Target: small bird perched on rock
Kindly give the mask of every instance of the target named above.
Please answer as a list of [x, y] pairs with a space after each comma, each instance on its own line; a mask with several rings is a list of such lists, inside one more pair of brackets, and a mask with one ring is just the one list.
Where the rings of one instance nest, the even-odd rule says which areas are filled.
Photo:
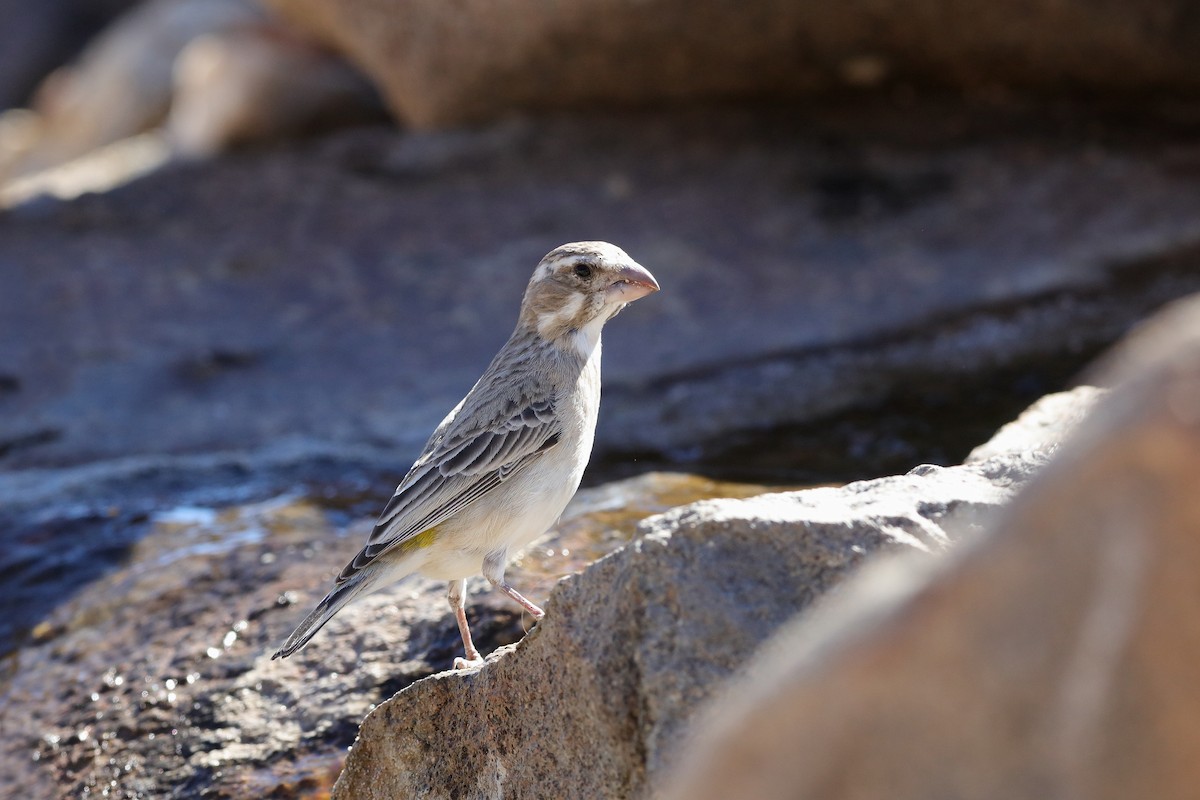
[[449, 581], [448, 597], [462, 637], [466, 658], [454, 661], [459, 668], [483, 662], [473, 643], [464, 610], [466, 578], [479, 573], [540, 620], [545, 613], [504, 581], [508, 558], [543, 534], [557, 519], [577, 489], [590, 455], [600, 403], [601, 328], [627, 304], [660, 289], [654, 277], [621, 249], [607, 242], [578, 242], [560, 246], [541, 259], [526, 288], [516, 328], [476, 384], [438, 426], [380, 516], [366, 545], [338, 575], [333, 589], [300, 624], [272, 658], [287, 657], [303, 647], [331, 617], [349, 602], [415, 573]]

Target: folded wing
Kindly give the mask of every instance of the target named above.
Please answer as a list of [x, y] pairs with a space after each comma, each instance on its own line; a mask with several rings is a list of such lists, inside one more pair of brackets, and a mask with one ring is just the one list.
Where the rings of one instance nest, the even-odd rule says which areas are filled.
[[366, 545], [338, 576], [337, 583], [342, 584], [382, 555], [452, 517], [527, 467], [558, 443], [561, 428], [551, 399], [524, 399], [515, 413], [503, 415], [489, 426], [456, 432], [453, 427], [420, 458], [399, 486], [381, 515]]

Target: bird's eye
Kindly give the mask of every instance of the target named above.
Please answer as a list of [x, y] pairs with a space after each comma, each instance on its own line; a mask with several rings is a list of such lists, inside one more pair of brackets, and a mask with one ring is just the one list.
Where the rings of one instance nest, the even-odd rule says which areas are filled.
[[586, 280], [592, 277], [593, 269], [590, 265], [581, 263], [574, 266], [573, 271], [578, 278]]

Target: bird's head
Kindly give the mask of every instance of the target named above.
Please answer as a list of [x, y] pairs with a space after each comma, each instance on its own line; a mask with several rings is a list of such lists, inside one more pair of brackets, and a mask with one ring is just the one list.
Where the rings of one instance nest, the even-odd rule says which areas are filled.
[[521, 322], [535, 329], [544, 339], [567, 342], [581, 350], [588, 351], [599, 341], [601, 327], [627, 304], [660, 289], [653, 276], [617, 246], [604, 242], [577, 242], [560, 246], [545, 256], [534, 271], [523, 300]]

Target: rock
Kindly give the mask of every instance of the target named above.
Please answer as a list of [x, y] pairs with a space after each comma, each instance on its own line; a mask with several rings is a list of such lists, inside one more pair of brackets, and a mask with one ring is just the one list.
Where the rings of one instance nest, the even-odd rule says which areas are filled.
[[[86, 194], [106, 192], [159, 169], [172, 158], [171, 147], [159, 131], [155, 130], [92, 149], [84, 155], [69, 159], [64, 163], [0, 182], [0, 206], [16, 205], [46, 196], [67, 200]], [[35, 130], [40, 131], [42, 124], [35, 115], [29, 120]], [[21, 159], [33, 151], [18, 147], [16, 151]], [[34, 141], [41, 141], [39, 133], [34, 136]], [[5, 133], [0, 129], [0, 138]]]
[[554, 4], [531, 2], [469, 2], [449, 6], [441, 2], [268, 0], [278, 12], [339, 47], [376, 81], [400, 120], [424, 128], [482, 121], [516, 110], [641, 105], [728, 97], [795, 98], [900, 84], [943, 89], [948, 86], [993, 95], [1011, 89], [1040, 93], [1132, 95], [1150, 90], [1194, 96], [1199, 86], [1200, 26], [1194, 25], [1192, 5], [1174, 0], [1121, 0], [1098, 7], [1083, 0], [1030, 2], [1017, 17], [979, 0], [928, 0], [900, 5], [861, 0], [833, 5], [767, 0], [741, 4], [660, 0], [651, 7], [608, 0]]
[[[328, 494], [329, 483], [318, 496], [289, 495], [219, 508], [188, 506], [139, 514], [114, 509], [112, 516], [5, 521], [6, 545], [0, 564], [6, 591], [0, 594], [0, 696], [5, 718], [0, 734], [0, 797], [152, 796], [260, 798], [328, 793], [364, 713], [409, 683], [450, 665], [461, 646], [441, 583], [413, 580], [348, 607], [300, 655], [274, 662], [269, 655], [326, 589], [337, 569], [357, 551], [386, 495]], [[541, 600], [561, 573], [576, 569], [630, 539], [637, 520], [675, 504], [713, 495], [761, 493], [764, 487], [725, 484], [679, 475], [652, 475], [580, 491], [554, 535], [526, 553], [509, 574], [522, 590]], [[481, 580], [474, 583], [468, 609], [476, 640], [485, 653], [519, 638], [529, 621]], [[38, 591], [63, 572], [51, 605]], [[32, 626], [14, 642], [11, 624], [15, 618]], [[35, 549], [47, 539], [60, 544], [51, 557]], [[90, 560], [92, 572], [83, 576], [76, 559]]]
[[[267, 17], [253, 0], [152, 0], [123, 15], [90, 44], [75, 62], [47, 78], [36, 93], [33, 112], [24, 111], [19, 119], [33, 134], [0, 123], [0, 200], [12, 204], [30, 193], [3, 186], [15, 180], [38, 178], [47, 183], [44, 173], [161, 126], [174, 154], [183, 157], [209, 156], [246, 143], [276, 141], [340, 125], [377, 121], [383, 116], [377, 97], [361, 76], [333, 54], [306, 41], [274, 17]], [[103, 192], [111, 186], [90, 181], [84, 189]], [[81, 194], [52, 190], [59, 197]]]
[[1200, 457], [1200, 301], [1194, 298], [1171, 309], [1117, 350], [1102, 377], [1115, 385], [1030, 487], [1018, 497], [990, 535], [933, 575], [893, 573], [882, 592], [878, 573], [845, 588], [841, 607], [793, 626], [769, 647], [711, 716], [667, 798], [695, 800], [736, 797], [773, 798], [1010, 798], [1014, 796], [1065, 798], [1192, 797], [1200, 777], [1192, 743], [1200, 736], [1200, 702], [1190, 664], [1200, 663], [1200, 643], [1189, 623], [1200, 611], [1195, 578], [1200, 568], [1200, 506], [1195, 502]]
[[317, 128], [367, 121], [382, 116], [375, 95], [359, 74], [337, 57], [301, 39], [277, 23], [205, 34], [188, 43], [176, 58], [171, 106], [164, 128], [175, 152], [185, 156], [212, 156], [238, 145], [280, 141]]
[[33, 108], [39, 113], [39, 135], [29, 149], [10, 155], [8, 163], [0, 164], [0, 182], [55, 166], [151, 128], [166, 116], [171, 100], [174, 63], [180, 52], [191, 41], [204, 34], [261, 24], [262, 16], [252, 0], [152, 0], [129, 11], [89, 44], [74, 64], [57, 72], [40, 85]]
[[1005, 425], [987, 442], [972, 450], [964, 463], [981, 462], [1000, 454], [1034, 451], [1050, 456], [1092, 410], [1096, 403], [1107, 394], [1107, 390], [1088, 385], [1080, 385], [1071, 390], [1047, 395], [1040, 399], [1013, 421]]
[[359, 800], [413, 796], [434, 798], [535, 797], [643, 797], [663, 780], [695, 713], [776, 629], [838, 583], [869, 554], [888, 551], [940, 552], [956, 539], [969, 538], [1041, 462], [1010, 454], [971, 466], [949, 468], [923, 467], [905, 476], [740, 500], [713, 500], [682, 507], [642, 523], [635, 542], [560, 583], [550, 598], [545, 619], [517, 645], [473, 671], [443, 673], [408, 687], [366, 716], [333, 796]]
[[33, 4], [17, 0], [3, 0], [0, 4], [0, 17], [5, 23], [0, 29], [0, 111], [25, 104], [36, 84], [51, 71], [69, 60], [88, 39], [114, 16], [133, 4], [136, 0], [46, 0]]
[[119, 457], [254, 451], [287, 436], [318, 446], [375, 447], [410, 461], [431, 429], [471, 385], [511, 329], [522, 287], [537, 259], [560, 242], [589, 236], [613, 239], [653, 270], [665, 287], [653, 302], [629, 309], [606, 337], [605, 399], [596, 457], [622, 452], [675, 459], [747, 434], [883, 403], [908, 386], [954, 398], [956, 383], [1012, 364], [1080, 363], [1160, 303], [1200, 287], [1192, 244], [1200, 234], [1200, 200], [1187, 171], [1192, 145], [1161, 135], [1154, 146], [1104, 146], [1028, 132], [1006, 138], [968, 137], [959, 111], [887, 107], [807, 119], [776, 112], [722, 110], [636, 116], [555, 118], [454, 133], [400, 136], [378, 129], [345, 132], [310, 144], [164, 169], [118, 190], [65, 203], [33, 199], [0, 214], [0, 397], [0, 463], [8, 470], [76, 464]]

